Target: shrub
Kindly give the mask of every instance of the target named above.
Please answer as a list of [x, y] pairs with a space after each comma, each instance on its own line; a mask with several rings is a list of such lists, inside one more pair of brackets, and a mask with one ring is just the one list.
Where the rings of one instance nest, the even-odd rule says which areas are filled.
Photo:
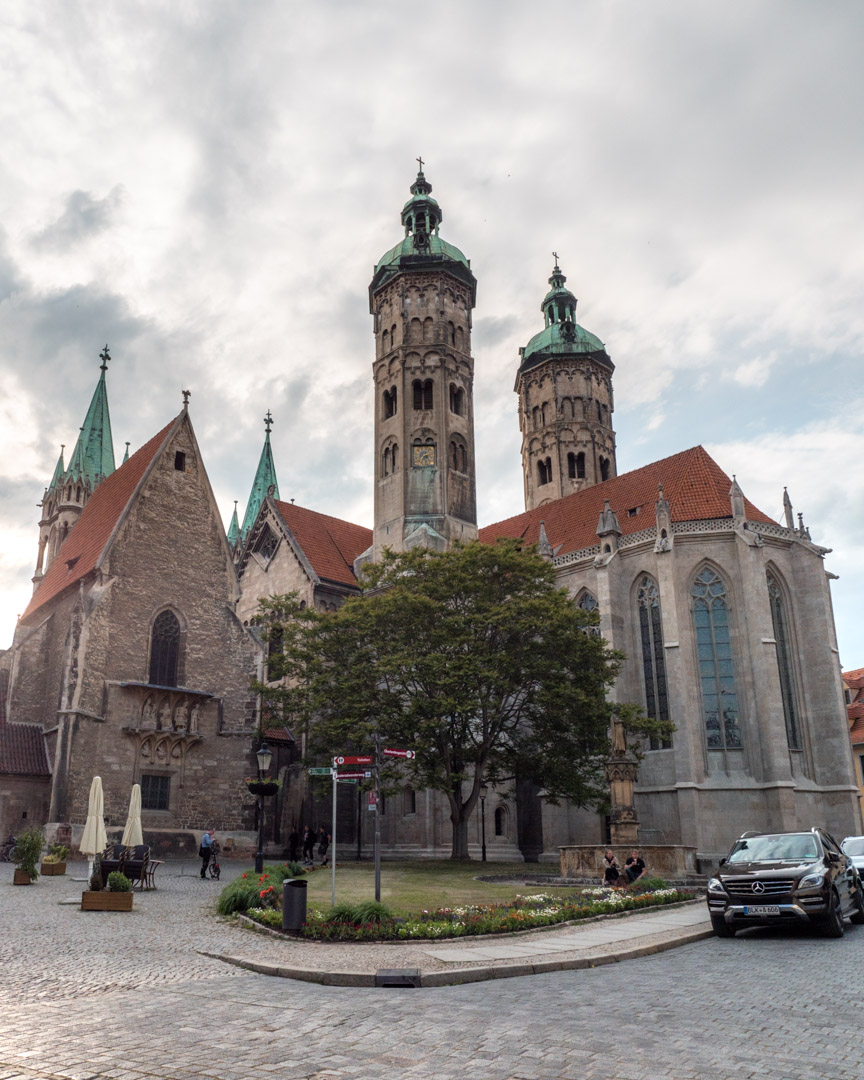
[[132, 884], [129, 878], [121, 872], [114, 871], [108, 874], [107, 883], [107, 889], [111, 892], [127, 892], [131, 891]]
[[251, 870], [238, 877], [223, 889], [217, 901], [217, 912], [222, 915], [229, 915], [239, 912], [246, 912], [249, 908], [265, 906], [275, 908], [282, 904], [282, 882], [288, 878], [304, 876], [303, 868], [296, 864], [282, 863], [284, 864], [268, 864], [263, 867], [262, 873], [258, 874]]
[[630, 886], [631, 891], [636, 893], [653, 892], [660, 889], [664, 889], [668, 887], [667, 881], [659, 876], [653, 877], [644, 877], [639, 879]]
[[101, 871], [101, 859], [98, 855], [94, 860], [93, 869], [89, 881], [89, 887], [90, 891], [102, 891], [103, 887], [103, 881]]
[[49, 846], [49, 858], [55, 862], [65, 862], [69, 854], [69, 849], [67, 846], [60, 844], [54, 844]]
[[22, 833], [17, 839], [16, 845], [12, 852], [12, 861], [23, 871], [29, 874], [31, 880], [36, 880], [38, 876], [37, 864], [38, 864], [43, 844], [43, 834], [41, 828], [31, 828]]

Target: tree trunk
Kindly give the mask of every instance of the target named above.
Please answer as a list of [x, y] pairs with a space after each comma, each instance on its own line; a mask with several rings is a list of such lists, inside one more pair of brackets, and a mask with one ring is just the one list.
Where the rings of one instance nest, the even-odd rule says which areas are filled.
[[470, 858], [468, 851], [468, 826], [469, 816], [460, 808], [458, 812], [451, 812], [452, 837], [451, 860], [466, 860]]

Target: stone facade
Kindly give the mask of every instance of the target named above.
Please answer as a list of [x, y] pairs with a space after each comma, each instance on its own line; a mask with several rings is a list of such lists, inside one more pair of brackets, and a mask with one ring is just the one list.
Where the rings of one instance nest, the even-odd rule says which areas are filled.
[[[49, 823], [84, 822], [91, 776], [102, 776], [107, 824], [124, 822], [132, 783], [143, 783], [145, 830], [253, 829], [254, 805], [241, 780], [254, 771], [253, 737], [258, 725], [257, 701], [248, 686], [260, 663], [260, 647], [238, 617], [239, 584], [188, 414], [184, 413], [140, 452], [124, 466], [95, 490], [58, 558], [70, 583], [50, 567], [19, 624], [13, 646], [8, 708], [16, 720], [40, 725], [46, 732], [53, 769]], [[165, 611], [176, 624], [176, 669], [163, 686], [153, 677], [154, 624]], [[94, 560], [90, 551], [107, 516], [111, 535]], [[130, 495], [126, 469], [141, 474]]]

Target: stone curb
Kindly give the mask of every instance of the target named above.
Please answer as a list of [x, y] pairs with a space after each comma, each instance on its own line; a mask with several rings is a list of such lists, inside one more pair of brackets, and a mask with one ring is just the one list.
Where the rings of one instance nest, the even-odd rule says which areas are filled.
[[[421, 973], [420, 980], [421, 988], [436, 987], [596, 967], [655, 954], [712, 937], [714, 933], [712, 928], [699, 927], [678, 932], [674, 938], [648, 945], [635, 945], [597, 956], [562, 958], [531, 963], [523, 960], [512, 963]], [[375, 987], [375, 973], [367, 972], [328, 970], [281, 966], [250, 961], [226, 954], [203, 952], [201, 954], [256, 973], [318, 984], [345, 987]]]

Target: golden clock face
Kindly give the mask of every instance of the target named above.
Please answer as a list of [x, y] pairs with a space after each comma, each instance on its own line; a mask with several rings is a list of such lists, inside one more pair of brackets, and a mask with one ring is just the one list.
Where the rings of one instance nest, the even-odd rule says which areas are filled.
[[415, 445], [413, 448], [413, 463], [414, 467], [430, 467], [435, 465], [435, 447], [432, 445]]

